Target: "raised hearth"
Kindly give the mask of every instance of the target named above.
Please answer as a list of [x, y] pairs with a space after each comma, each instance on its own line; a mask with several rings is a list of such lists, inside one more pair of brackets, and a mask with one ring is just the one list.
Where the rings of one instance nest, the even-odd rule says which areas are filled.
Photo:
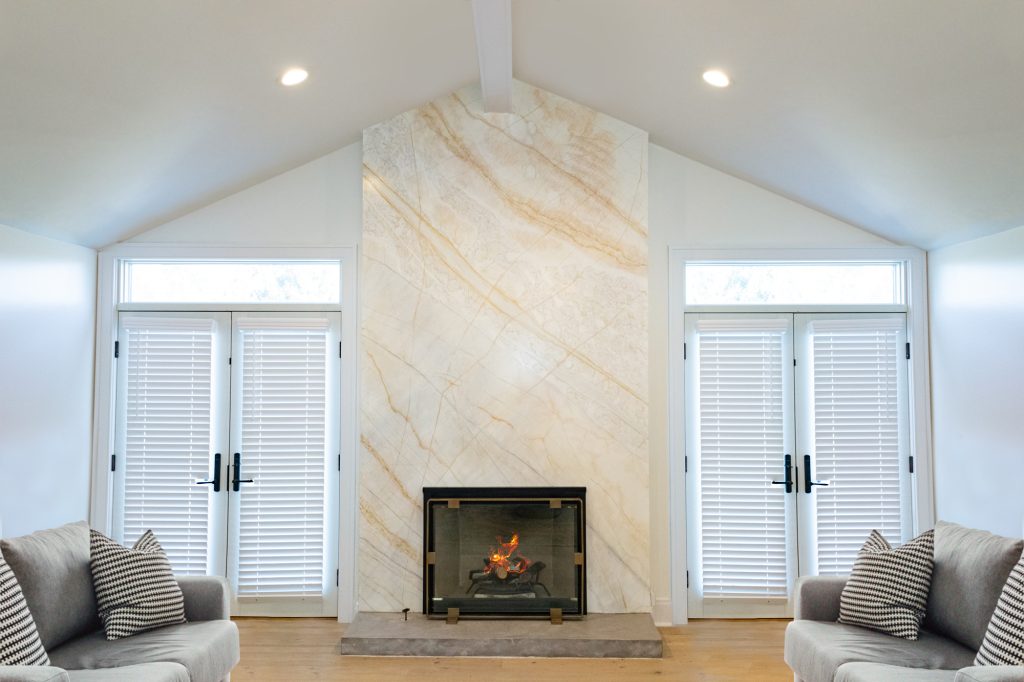
[[590, 614], [583, 619], [559, 625], [537, 620], [464, 620], [452, 625], [417, 614], [410, 614], [407, 622], [400, 613], [361, 613], [347, 627], [340, 643], [340, 654], [347, 655], [391, 656], [562, 657], [625, 658], [660, 658], [662, 654], [662, 639], [649, 614]]

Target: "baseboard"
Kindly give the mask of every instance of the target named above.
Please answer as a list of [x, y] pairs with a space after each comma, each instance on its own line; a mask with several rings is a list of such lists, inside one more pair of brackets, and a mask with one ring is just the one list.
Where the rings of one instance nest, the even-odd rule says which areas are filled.
[[672, 618], [672, 605], [670, 597], [661, 599], [655, 599], [652, 612], [652, 616], [656, 626], [661, 627], [668, 627], [673, 625]]

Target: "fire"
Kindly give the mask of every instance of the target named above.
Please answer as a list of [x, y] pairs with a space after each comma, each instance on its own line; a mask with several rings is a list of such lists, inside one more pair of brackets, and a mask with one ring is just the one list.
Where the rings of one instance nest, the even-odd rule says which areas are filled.
[[500, 548], [491, 547], [485, 572], [489, 573], [493, 572], [498, 578], [503, 579], [510, 575], [518, 575], [523, 573], [531, 563], [527, 558], [516, 555], [519, 542], [519, 535], [515, 532], [507, 542], [503, 540], [502, 536], [496, 536]]

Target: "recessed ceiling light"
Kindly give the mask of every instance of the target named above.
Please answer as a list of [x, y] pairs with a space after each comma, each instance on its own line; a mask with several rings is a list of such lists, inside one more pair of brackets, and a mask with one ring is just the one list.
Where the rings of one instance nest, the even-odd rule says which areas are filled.
[[280, 77], [280, 84], [287, 86], [294, 86], [303, 83], [308, 77], [308, 72], [301, 68], [290, 68]]
[[710, 85], [720, 88], [724, 88], [730, 85], [731, 81], [728, 75], [724, 71], [717, 69], [711, 69], [706, 71], [702, 74], [703, 80]]

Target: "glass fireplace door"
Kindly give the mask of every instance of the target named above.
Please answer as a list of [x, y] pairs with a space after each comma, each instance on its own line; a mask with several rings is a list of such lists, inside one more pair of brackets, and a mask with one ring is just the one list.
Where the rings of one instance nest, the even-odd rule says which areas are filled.
[[499, 498], [470, 494], [465, 497], [456, 497], [449, 493], [425, 501], [425, 613], [435, 616], [466, 616], [550, 616], [553, 609], [567, 617], [585, 614], [584, 530], [583, 496], [555, 497], [542, 493], [535, 497], [524, 496]]

